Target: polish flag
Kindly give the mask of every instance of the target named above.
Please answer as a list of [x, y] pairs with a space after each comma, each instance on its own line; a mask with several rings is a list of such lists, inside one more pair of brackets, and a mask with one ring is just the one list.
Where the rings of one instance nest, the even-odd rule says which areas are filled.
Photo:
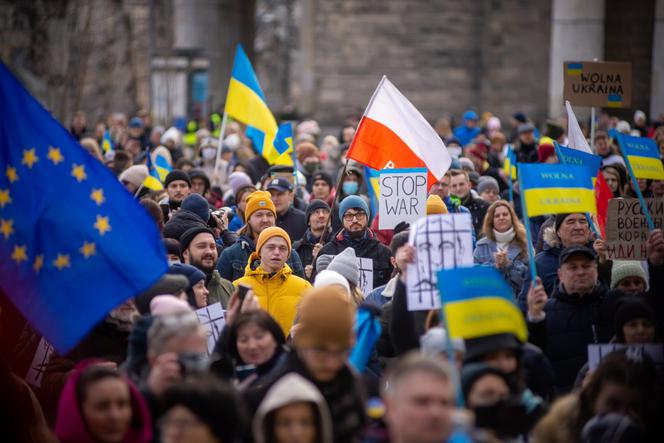
[[384, 169], [426, 167], [428, 171], [428, 181], [429, 187], [441, 179], [450, 166], [451, 158], [441, 138], [421, 114], [408, 100], [387, 78], [383, 76], [366, 109], [346, 156], [376, 170]]

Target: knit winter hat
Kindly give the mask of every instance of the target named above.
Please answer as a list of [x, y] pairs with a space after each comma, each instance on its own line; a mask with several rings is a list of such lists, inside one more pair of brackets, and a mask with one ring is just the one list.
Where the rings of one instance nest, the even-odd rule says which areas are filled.
[[572, 215], [572, 213], [561, 213], [563, 214], [558, 214], [555, 216], [554, 227], [555, 232], [557, 233], [560, 227], [564, 221], [568, 216]]
[[119, 178], [120, 182], [127, 182], [138, 188], [142, 185], [145, 179], [149, 173], [148, 169], [146, 165], [132, 165], [120, 174]]
[[160, 278], [152, 287], [135, 297], [136, 306], [141, 315], [150, 314], [150, 303], [152, 299], [158, 295], [169, 294], [176, 294], [187, 289], [188, 285], [188, 279], [184, 276], [167, 273]]
[[472, 389], [473, 386], [479, 379], [488, 374], [494, 375], [500, 378], [510, 387], [510, 382], [507, 375], [499, 369], [484, 363], [473, 363], [471, 364], [464, 365], [461, 375], [461, 382], [464, 398], [467, 398]]
[[188, 174], [181, 170], [175, 169], [168, 173], [164, 181], [164, 186], [166, 189], [171, 182], [179, 180], [184, 181], [191, 187], [191, 181]]
[[287, 243], [288, 247], [288, 253], [290, 257], [291, 251], [291, 241], [289, 236], [286, 231], [279, 227], [273, 226], [265, 229], [261, 232], [257, 240], [256, 245], [256, 253], [260, 256], [260, 251], [263, 245], [271, 238], [276, 237], [280, 237], [284, 239]]
[[187, 302], [179, 299], [172, 295], [158, 295], [151, 300], [150, 305], [150, 313], [154, 316], [178, 314], [179, 313], [192, 311], [192, 309]]
[[318, 272], [325, 270], [329, 267], [329, 265], [334, 257], [333, 255], [326, 254], [322, 254], [317, 257], [316, 262], [316, 268]]
[[340, 219], [343, 219], [344, 214], [350, 209], [359, 209], [363, 211], [367, 214], [367, 218], [370, 214], [370, 212], [367, 203], [360, 197], [356, 195], [350, 195], [343, 199], [339, 206], [339, 212], [338, 214]]
[[618, 260], [614, 260], [612, 265], [611, 276], [611, 281], [610, 285], [611, 289], [616, 288], [620, 281], [628, 277], [638, 277], [642, 279], [647, 286], [647, 280], [644, 268], [641, 265], [639, 261], [630, 261], [626, 260], [622, 261]]
[[314, 288], [302, 298], [298, 310], [299, 319], [297, 332], [294, 338], [294, 345], [296, 349], [331, 346], [342, 348], [350, 348], [354, 336], [353, 329], [355, 314], [355, 306], [341, 288], [337, 288], [332, 285], [320, 288]]
[[426, 205], [426, 215], [439, 214], [447, 214], [448, 212], [447, 207], [439, 195], [432, 194], [427, 198]]
[[347, 279], [350, 284], [357, 286], [359, 279], [359, 266], [355, 251], [352, 247], [348, 247], [335, 257], [334, 257], [327, 268], [328, 270], [337, 272]]
[[620, 343], [624, 343], [625, 340], [623, 332], [624, 325], [630, 321], [637, 319], [646, 319], [655, 324], [655, 313], [645, 300], [637, 296], [631, 296], [625, 298], [620, 301], [616, 310], [614, 318], [614, 322], [616, 337]]
[[312, 184], [320, 180], [324, 181], [332, 188], [333, 184], [331, 176], [327, 173], [323, 171], [319, 171], [314, 174], [311, 179]]
[[200, 281], [206, 278], [205, 274], [200, 270], [194, 266], [186, 264], [180, 263], [175, 263], [170, 266], [167, 273], [171, 274], [182, 275], [186, 277], [189, 284], [187, 288], [187, 291]]
[[189, 211], [197, 215], [206, 223], [208, 222], [210, 216], [210, 212], [209, 205], [207, 201], [204, 197], [199, 194], [193, 193], [184, 198], [181, 204], [181, 209]]
[[326, 287], [328, 286], [337, 285], [343, 287], [347, 292], [349, 297], [351, 293], [349, 284], [345, 277], [338, 273], [338, 272], [327, 269], [321, 271], [316, 275], [313, 286], [316, 288]]
[[245, 220], [249, 219], [253, 213], [259, 210], [268, 210], [272, 212], [276, 216], [276, 208], [274, 204], [271, 199], [271, 194], [266, 191], [254, 191], [249, 195], [246, 206], [245, 213]]
[[313, 156], [317, 156], [319, 152], [318, 148], [312, 143], [306, 142], [301, 142], [296, 147], [296, 156], [298, 161], [301, 162], [308, 157]]
[[245, 172], [237, 171], [230, 174], [228, 178], [229, 185], [231, 189], [234, 196], [237, 196], [238, 191], [246, 187], [254, 186], [250, 178]]
[[211, 234], [214, 239], [214, 232], [210, 228], [203, 226], [196, 226], [187, 230], [180, 236], [179, 241], [179, 248], [180, 256], [182, 256], [183, 251], [185, 251], [196, 236], [202, 233], [207, 233]]
[[322, 200], [318, 199], [313, 199], [310, 203], [306, 209], [305, 218], [307, 226], [309, 226], [309, 219], [312, 214], [317, 210], [322, 208], [330, 212], [331, 210], [328, 204]]
[[490, 176], [481, 176], [478, 183], [477, 190], [478, 194], [481, 194], [489, 189], [493, 189], [497, 192], [499, 192], [499, 187], [498, 183], [496, 179]]

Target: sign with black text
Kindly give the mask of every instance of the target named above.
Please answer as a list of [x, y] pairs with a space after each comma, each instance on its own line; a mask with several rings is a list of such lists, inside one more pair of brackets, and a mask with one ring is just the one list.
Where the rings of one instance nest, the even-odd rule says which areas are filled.
[[568, 100], [576, 106], [622, 108], [627, 108], [631, 107], [632, 85], [632, 63], [616, 62], [574, 62], [566, 61], [563, 66], [564, 72], [564, 100]]
[[[609, 199], [606, 228], [606, 236], [607, 258], [611, 260], [643, 260], [647, 258], [646, 248], [647, 240], [649, 235], [647, 222], [638, 199], [634, 198]], [[646, 204], [656, 228], [661, 228], [664, 221], [664, 199], [646, 198]]]
[[392, 229], [401, 222], [406, 222], [411, 224], [415, 221], [426, 215], [427, 183], [427, 168], [414, 168], [412, 169], [385, 169], [380, 171], [379, 180], [379, 229]]

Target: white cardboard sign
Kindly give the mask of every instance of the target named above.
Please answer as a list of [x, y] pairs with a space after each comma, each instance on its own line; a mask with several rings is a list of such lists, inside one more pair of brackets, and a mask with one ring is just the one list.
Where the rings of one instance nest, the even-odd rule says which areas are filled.
[[208, 337], [207, 346], [209, 356], [213, 353], [216, 343], [225, 325], [225, 312], [222, 307], [220, 302], [198, 309], [195, 312], [198, 317], [199, 321], [206, 329]]
[[427, 177], [428, 173], [426, 168], [414, 168], [410, 169], [385, 169], [380, 171], [379, 178], [379, 229], [392, 229], [402, 221], [411, 224], [426, 215], [427, 185]]

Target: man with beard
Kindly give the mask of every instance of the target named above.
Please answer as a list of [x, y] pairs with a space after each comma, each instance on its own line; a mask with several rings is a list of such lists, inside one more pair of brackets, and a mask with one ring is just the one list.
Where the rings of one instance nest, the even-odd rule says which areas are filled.
[[234, 290], [230, 281], [223, 279], [215, 267], [218, 256], [218, 252], [213, 231], [206, 227], [201, 226], [188, 229], [180, 238], [180, 252], [181, 258], [185, 264], [191, 265], [202, 271], [206, 276], [205, 285], [209, 292], [208, 297], [208, 304], [213, 304], [219, 301], [225, 309]]
[[175, 169], [168, 173], [164, 181], [164, 187], [168, 195], [168, 197], [159, 202], [160, 205], [164, 214], [164, 221], [167, 222], [173, 212], [180, 208], [182, 202], [191, 192], [191, 181], [187, 173], [181, 170]]
[[357, 257], [373, 259], [373, 287], [383, 286], [390, 279], [393, 269], [390, 259], [391, 253], [389, 249], [377, 240], [375, 234], [368, 228], [369, 210], [367, 203], [360, 197], [356, 195], [350, 195], [343, 199], [339, 206], [338, 216], [342, 221], [343, 227], [330, 242], [319, 251], [319, 255], [337, 255], [348, 247], [353, 248]]

